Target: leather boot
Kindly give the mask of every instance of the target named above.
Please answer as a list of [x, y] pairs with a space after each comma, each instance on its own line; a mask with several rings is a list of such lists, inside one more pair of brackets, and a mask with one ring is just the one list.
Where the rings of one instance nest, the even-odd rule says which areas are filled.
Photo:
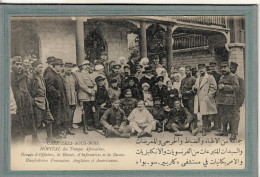
[[46, 130], [47, 136], [46, 140], [47, 144], [49, 142], [55, 141], [53, 137], [52, 128], [52, 123], [48, 123], [50, 124], [46, 124]]

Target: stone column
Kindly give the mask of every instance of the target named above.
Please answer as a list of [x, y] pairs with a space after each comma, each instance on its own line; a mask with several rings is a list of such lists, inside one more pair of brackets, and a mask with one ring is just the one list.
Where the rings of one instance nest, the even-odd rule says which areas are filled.
[[78, 17], [76, 19], [76, 55], [77, 59], [76, 60], [77, 64], [81, 63], [84, 59], [85, 60], [84, 42], [84, 22], [82, 18]]
[[172, 27], [173, 26], [169, 25], [167, 27], [167, 46], [168, 62], [168, 73], [170, 73], [170, 68], [173, 64], [173, 44], [172, 31]]
[[147, 57], [147, 47], [146, 32], [146, 24], [143, 22], [140, 23], [140, 28], [141, 44], [140, 48], [141, 52], [140, 52], [141, 54], [141, 58], [146, 57]]

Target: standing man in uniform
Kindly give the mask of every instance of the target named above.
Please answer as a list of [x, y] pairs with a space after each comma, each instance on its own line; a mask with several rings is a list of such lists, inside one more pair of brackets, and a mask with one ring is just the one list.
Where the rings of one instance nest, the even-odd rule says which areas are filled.
[[234, 141], [236, 139], [238, 122], [239, 122], [239, 118], [236, 113], [237, 111], [237, 107], [236, 94], [239, 90], [239, 82], [237, 76], [236, 76], [230, 72], [229, 63], [225, 61], [221, 63], [222, 75], [219, 81], [218, 86], [218, 91], [216, 95], [216, 102], [218, 106], [218, 112], [222, 122], [223, 130], [222, 132], [215, 134], [218, 136], [228, 136], [227, 127], [228, 124], [230, 124], [232, 128], [232, 132], [231, 134], [230, 141]]
[[37, 60], [32, 63], [33, 70], [32, 73], [32, 77], [29, 82], [29, 91], [33, 101], [33, 109], [35, 120], [35, 128], [33, 134], [35, 140], [38, 140], [37, 131], [37, 129], [41, 127], [43, 121], [44, 124], [45, 122], [46, 127], [47, 135], [46, 141], [49, 142], [53, 140], [52, 127], [53, 117], [51, 113], [50, 114], [49, 104], [47, 100], [46, 93], [46, 89], [44, 80], [42, 76], [43, 66], [40, 60]]
[[[236, 117], [238, 117], [234, 123], [236, 125], [234, 125], [235, 130], [234, 131], [237, 136], [238, 132], [238, 127], [240, 119], [240, 106], [241, 108], [244, 102], [245, 96], [245, 84], [244, 79], [238, 76], [236, 72], [237, 72], [237, 70], [238, 64], [234, 62], [231, 62], [230, 65], [230, 69], [231, 73], [235, 75], [238, 79], [239, 83], [239, 89], [237, 93], [236, 91], [236, 99], [237, 103], [236, 110], [235, 115], [236, 113]], [[231, 129], [231, 133], [232, 131], [232, 127], [230, 127]]]
[[[218, 83], [221, 76], [221, 74], [219, 74], [216, 70], [216, 62], [210, 62], [209, 65], [210, 70], [209, 74], [211, 74], [214, 78], [216, 82], [217, 83]], [[213, 125], [212, 130], [221, 130], [221, 121], [219, 116], [217, 115], [219, 114], [214, 114], [216, 115], [212, 115], [212, 118], [214, 122], [214, 127]]]
[[73, 67], [73, 63], [65, 63], [65, 70], [64, 68], [65, 74], [63, 80], [67, 97], [69, 106], [68, 113], [68, 121], [65, 122], [66, 129], [66, 133], [70, 135], [76, 135], [70, 131], [73, 121], [74, 113], [76, 109], [77, 97], [78, 86], [78, 82], [75, 75], [73, 74], [71, 70]]
[[95, 96], [97, 88], [96, 85], [95, 81], [93, 80], [93, 76], [90, 75], [92, 74], [89, 74], [88, 70], [90, 66], [90, 63], [87, 59], [80, 64], [80, 67], [82, 67], [82, 70], [76, 74], [76, 77], [78, 81], [79, 87], [78, 96], [78, 100], [82, 102], [83, 102], [83, 108], [85, 116], [85, 117], [83, 120], [84, 125], [83, 129], [83, 133], [87, 134], [87, 128], [89, 131], [93, 131], [94, 129], [94, 122], [95, 102]]

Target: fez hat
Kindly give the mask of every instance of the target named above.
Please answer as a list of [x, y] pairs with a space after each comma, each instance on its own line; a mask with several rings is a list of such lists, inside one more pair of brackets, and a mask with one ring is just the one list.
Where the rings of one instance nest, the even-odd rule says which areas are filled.
[[81, 62], [79, 66], [87, 65], [91, 65], [90, 64], [89, 60], [83, 60], [85, 61]]
[[228, 61], [222, 61], [221, 64], [221, 66], [229, 66], [229, 65]]
[[203, 63], [199, 63], [201, 64], [198, 64], [198, 68], [203, 68], [207, 66]]
[[152, 68], [149, 66], [144, 68], [145, 70], [143, 71], [144, 75], [146, 73], [151, 73], [152, 72]]
[[163, 82], [164, 81], [164, 77], [162, 76], [158, 76], [156, 80], [156, 82], [162, 81]]
[[47, 58], [47, 62], [45, 63], [50, 63], [56, 58], [53, 56], [51, 56]]
[[101, 81], [105, 80], [105, 78], [101, 76], [97, 76], [95, 79], [95, 81], [97, 84], [100, 80]]
[[104, 66], [100, 64], [99, 64], [95, 66], [95, 70], [98, 71], [105, 68], [104, 67]]
[[65, 66], [68, 67], [73, 67], [73, 63], [71, 62], [65, 62]]
[[149, 89], [150, 87], [150, 85], [146, 82], [142, 84], [142, 89], [144, 86], [148, 86]]
[[119, 64], [115, 64], [111, 67], [114, 69], [117, 67], [119, 70], [121, 67], [121, 65]]
[[39, 60], [34, 61], [32, 64], [31, 64], [33, 68], [37, 67], [40, 63], [41, 64], [43, 63]]
[[235, 68], [235, 70], [238, 66], [238, 64], [234, 62], [231, 62], [230, 65], [231, 68]]
[[49, 64], [56, 65], [63, 65], [63, 63], [62, 59], [54, 58], [52, 62]]

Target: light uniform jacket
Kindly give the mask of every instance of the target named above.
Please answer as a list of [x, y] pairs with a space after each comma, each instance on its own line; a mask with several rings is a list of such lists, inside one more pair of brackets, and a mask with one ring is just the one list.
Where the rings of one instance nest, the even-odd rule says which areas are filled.
[[94, 80], [93, 79], [93, 78], [87, 71], [83, 70], [80, 72], [75, 72], [75, 75], [78, 81], [79, 87], [78, 96], [78, 100], [81, 101], [95, 101], [95, 94], [93, 95], [91, 94], [92, 92], [97, 90], [97, 88]]
[[197, 88], [197, 92], [194, 99], [194, 113], [196, 114], [201, 113], [202, 115], [206, 115], [217, 114], [216, 101], [215, 103], [214, 97], [217, 90], [217, 85], [215, 80], [213, 76], [206, 73], [205, 74], [202, 80], [201, 79], [201, 83], [199, 83], [200, 79], [200, 75], [196, 80], [195, 85]]

